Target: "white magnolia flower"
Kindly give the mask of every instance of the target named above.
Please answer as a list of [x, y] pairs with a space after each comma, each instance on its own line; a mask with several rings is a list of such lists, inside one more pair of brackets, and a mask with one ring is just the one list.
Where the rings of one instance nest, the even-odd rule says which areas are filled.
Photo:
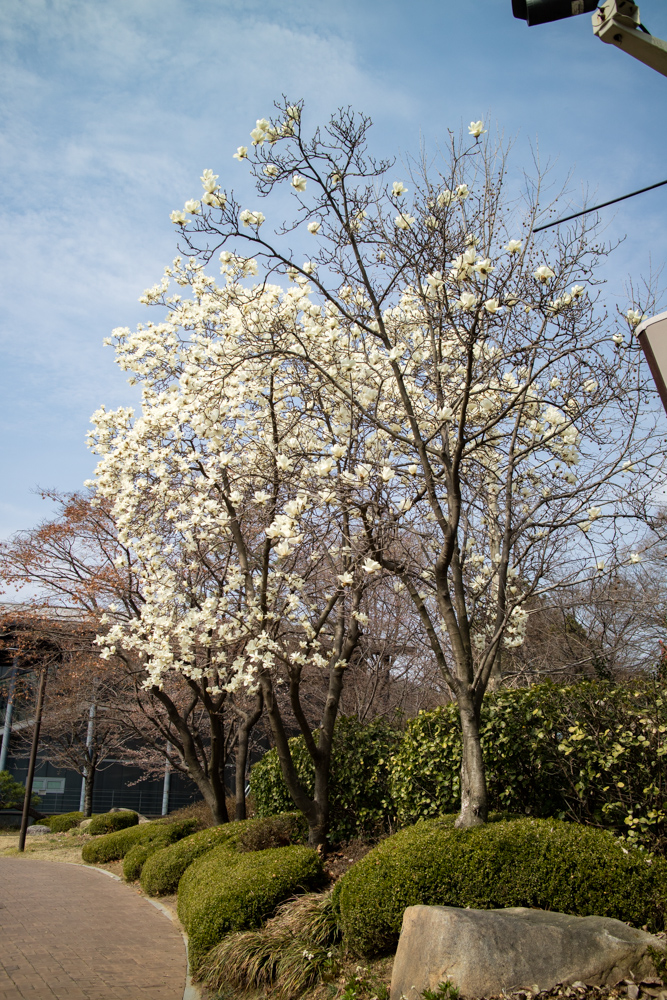
[[395, 473], [394, 469], [389, 466], [383, 466], [381, 473], [382, 480], [385, 482], [389, 482], [395, 477]]
[[434, 230], [438, 227], [438, 221], [436, 217], [432, 215], [426, 216], [425, 223], [427, 229]]
[[478, 273], [483, 277], [488, 277], [495, 269], [490, 259], [486, 258], [474, 264], [473, 270]]
[[476, 138], [487, 131], [483, 127], [483, 121], [482, 120], [475, 122], [471, 122], [468, 129], [470, 135]]
[[340, 459], [345, 455], [347, 450], [345, 446], [339, 443], [337, 443], [331, 446], [331, 452], [332, 456], [336, 459]]
[[212, 207], [224, 208], [227, 200], [226, 195], [218, 191], [219, 192], [205, 192], [202, 198], [202, 203]]
[[278, 167], [275, 164], [269, 163], [264, 166], [263, 170], [264, 174], [268, 177], [275, 177], [278, 175], [279, 171]]
[[462, 311], [471, 311], [477, 305], [477, 298], [473, 293], [467, 292], [463, 292], [456, 304]]
[[588, 518], [592, 521], [600, 517], [601, 513], [601, 508], [597, 507], [591, 507], [587, 512]]
[[451, 406], [446, 405], [437, 410], [437, 417], [441, 420], [446, 422], [451, 420], [453, 418], [454, 412]]
[[437, 202], [437, 206], [441, 208], [444, 207], [449, 206], [454, 198], [454, 194], [450, 189], [445, 189], [439, 193], [436, 200]]
[[308, 231], [312, 234], [317, 234], [321, 227], [321, 223], [317, 221], [311, 221], [307, 226]]
[[461, 200], [465, 200], [469, 195], [469, 189], [467, 184], [461, 184], [456, 187], [455, 192], [456, 197]]
[[533, 275], [536, 280], [542, 283], [545, 283], [556, 275], [551, 268], [546, 265], [542, 265], [537, 268]]
[[233, 156], [233, 158], [237, 159], [239, 162], [246, 158], [248, 154], [247, 146], [239, 146], [236, 153]]
[[500, 306], [499, 300], [496, 298], [492, 298], [485, 301], [484, 306], [485, 310], [491, 314], [496, 314]]
[[408, 468], [408, 472], [410, 476], [414, 476], [416, 475], [418, 470], [418, 466], [415, 464], [411, 464]]
[[598, 572], [602, 572], [604, 570], [605, 566], [605, 560], [603, 559], [598, 559], [596, 565]]
[[643, 560], [641, 560], [641, 556], [639, 553], [633, 552], [632, 554], [631, 552], [629, 559], [630, 563], [635, 564], [639, 563]]
[[591, 378], [584, 381], [582, 388], [584, 392], [590, 394], [595, 392], [598, 387], [598, 382], [594, 379]]
[[305, 274], [309, 275], [313, 274], [316, 270], [317, 266], [316, 262], [310, 261], [306, 261], [303, 265], [302, 269]]
[[344, 587], [350, 586], [354, 581], [354, 577], [352, 573], [348, 571], [344, 573], [337, 576], [339, 583]]
[[176, 210], [171, 212], [170, 217], [173, 224], [180, 225], [185, 225], [187, 222], [187, 218], [183, 211]]
[[573, 285], [571, 291], [571, 295], [572, 293], [573, 298], [579, 298], [583, 295], [585, 290], [583, 286], [579, 285]]
[[505, 248], [505, 251], [510, 254], [516, 254], [520, 253], [522, 249], [522, 245], [520, 240], [513, 239], [508, 241], [508, 243]]
[[561, 384], [561, 379], [557, 376], [555, 376], [551, 379], [549, 384], [551, 388], [558, 388]]
[[243, 210], [240, 214], [239, 218], [245, 227], [250, 226], [255, 226], [259, 228], [265, 220], [265, 216], [261, 212], [257, 211]]
[[407, 213], [404, 212], [399, 214], [394, 220], [396, 228], [403, 230], [409, 229], [414, 223], [415, 219]]
[[199, 200], [189, 199], [185, 204], [184, 209], [187, 213], [195, 215], [200, 213], [201, 204]]
[[363, 564], [362, 568], [366, 574], [370, 575], [376, 572], [381, 569], [381, 564], [371, 558], [367, 558]]
[[616, 333], [611, 338], [615, 345], [620, 346], [624, 341], [624, 336], [620, 333]]
[[206, 192], [212, 193], [219, 189], [216, 183], [218, 179], [218, 175], [213, 174], [212, 170], [207, 168], [203, 172], [200, 179], [203, 187]]
[[641, 312], [637, 310], [629, 309], [626, 313], [626, 318], [628, 322], [633, 329], [637, 327], [642, 321], [645, 317]]
[[299, 192], [305, 192], [307, 184], [307, 179], [299, 174], [294, 174], [291, 180], [291, 184], [294, 189]]
[[399, 197], [406, 193], [408, 189], [404, 186], [403, 182], [399, 181], [397, 182], [393, 182], [392, 187], [392, 193], [393, 197]]
[[274, 549], [278, 556], [283, 557], [288, 555], [290, 551], [289, 542], [287, 539], [283, 539]]
[[277, 468], [283, 471], [287, 471], [291, 470], [293, 463], [292, 459], [288, 456], [283, 454], [277, 454], [275, 460]]

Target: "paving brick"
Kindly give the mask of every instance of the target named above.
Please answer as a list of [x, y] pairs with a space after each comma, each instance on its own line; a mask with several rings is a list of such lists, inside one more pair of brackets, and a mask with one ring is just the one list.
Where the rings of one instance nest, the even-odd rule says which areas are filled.
[[186, 971], [183, 941], [179, 930], [159, 911], [129, 887], [89, 868], [25, 858], [0, 858], [0, 896], [4, 905], [0, 909], [0, 1000], [139, 1000], [182, 1000]]

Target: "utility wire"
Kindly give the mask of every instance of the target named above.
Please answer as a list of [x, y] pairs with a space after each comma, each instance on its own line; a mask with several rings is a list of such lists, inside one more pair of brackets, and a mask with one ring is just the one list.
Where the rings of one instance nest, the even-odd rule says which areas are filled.
[[667, 185], [667, 180], [657, 183], [592, 207], [540, 226], [533, 229], [534, 233], [550, 228], [582, 216], [599, 210], [603, 208], [630, 198], [642, 193]]

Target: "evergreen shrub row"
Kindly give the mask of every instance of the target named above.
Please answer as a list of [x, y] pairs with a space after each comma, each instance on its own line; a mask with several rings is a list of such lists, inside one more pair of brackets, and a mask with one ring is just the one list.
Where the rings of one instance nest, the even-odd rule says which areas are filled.
[[184, 837], [193, 832], [197, 825], [197, 819], [190, 819], [170, 824], [162, 820], [137, 825], [102, 836], [86, 843], [82, 849], [82, 858], [87, 863], [105, 863], [124, 859], [131, 848], [138, 844], [151, 842], [156, 838], [165, 836], [170, 827], [176, 829], [177, 833], [173, 838]]
[[398, 940], [404, 909], [412, 905], [442, 905], [483, 909], [523, 906], [584, 916], [598, 914], [655, 930], [663, 928], [667, 902], [667, 862], [642, 850], [625, 848], [610, 832], [556, 820], [533, 819], [505, 820], [466, 830], [454, 829], [453, 818], [422, 821], [383, 841], [344, 875], [334, 888], [334, 902], [348, 946], [359, 954], [372, 956], [393, 950]]
[[226, 846], [229, 850], [244, 852], [260, 850], [304, 842], [307, 836], [307, 824], [300, 813], [287, 813], [267, 818], [255, 818], [202, 830], [154, 853], [145, 861], [141, 875], [141, 887], [148, 895], [158, 896], [176, 893], [182, 875], [195, 860], [215, 847]]
[[157, 824], [145, 824], [152, 827], [150, 834], [132, 845], [123, 858], [123, 875], [126, 881], [134, 881], [140, 878], [145, 862], [157, 852], [175, 843], [192, 834], [198, 828], [198, 821], [194, 818], [169, 823]]
[[101, 835], [119, 831], [138, 824], [139, 818], [137, 812], [126, 810], [117, 811], [95, 815], [88, 827], [88, 832], [92, 835]]
[[83, 812], [77, 811], [56, 815], [48, 817], [43, 824], [48, 826], [52, 833], [66, 832], [73, 828], [78, 826], [84, 818]]
[[280, 903], [298, 893], [318, 888], [323, 882], [323, 868], [319, 855], [308, 847], [296, 845], [243, 854], [232, 850], [224, 844], [213, 849], [192, 863], [180, 880], [178, 894], [178, 915], [189, 937], [189, 956], [192, 968], [196, 971], [205, 955], [226, 933], [257, 927], [272, 914]]

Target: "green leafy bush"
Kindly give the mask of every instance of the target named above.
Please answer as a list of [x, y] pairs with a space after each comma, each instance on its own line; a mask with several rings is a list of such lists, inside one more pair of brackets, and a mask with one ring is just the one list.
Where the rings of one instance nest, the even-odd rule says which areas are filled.
[[134, 844], [146, 840], [151, 840], [152, 831], [162, 829], [163, 823], [159, 821], [137, 825], [100, 837], [85, 844], [82, 849], [82, 859], [88, 863], [106, 863], [122, 859]]
[[256, 818], [206, 829], [187, 837], [176, 844], [158, 850], [146, 860], [141, 873], [141, 887], [148, 895], [155, 896], [166, 895], [176, 892], [182, 875], [196, 859], [216, 847], [226, 845], [228, 849], [242, 852], [265, 849], [303, 841], [308, 828], [301, 814], [290, 813], [263, 819]]
[[[618, 685], [604, 681], [588, 681], [566, 686], [545, 683], [526, 689], [500, 691], [486, 696], [482, 712], [481, 734], [490, 808], [515, 813], [564, 818], [606, 827], [655, 849], [665, 850], [667, 840], [667, 728], [667, 689], [662, 682], [645, 677]], [[390, 795], [400, 825], [458, 810], [461, 752], [460, 726], [456, 706], [450, 704], [411, 719], [391, 762]]]
[[137, 813], [129, 810], [122, 810], [118, 812], [112, 812], [98, 815], [93, 818], [88, 828], [88, 833], [95, 835], [107, 834], [125, 829], [138, 824], [139, 819]]
[[133, 844], [123, 858], [123, 875], [126, 881], [136, 881], [140, 876], [144, 865], [148, 858], [160, 850], [183, 839], [192, 834], [196, 830], [198, 823], [196, 817], [171, 823], [145, 824], [152, 827], [150, 834]]
[[73, 828], [78, 826], [84, 818], [84, 812], [76, 811], [68, 813], [56, 815], [49, 817], [45, 824], [49, 826], [50, 830], [55, 833], [62, 832], [66, 832]]
[[581, 915], [600, 914], [655, 930], [663, 927], [667, 898], [667, 863], [640, 850], [626, 848], [611, 833], [555, 820], [523, 819], [497, 822], [465, 831], [438, 820], [423, 821], [385, 840], [349, 870], [335, 887], [334, 898], [348, 945], [360, 954], [376, 955], [392, 949], [398, 940], [404, 908], [418, 904], [481, 908], [524, 906]]
[[189, 951], [192, 967], [196, 970], [207, 952], [228, 932], [256, 927], [272, 914], [280, 903], [296, 893], [317, 888], [323, 879], [322, 861], [315, 851], [303, 846], [275, 848], [250, 854], [238, 854], [224, 845], [211, 850], [192, 864], [181, 878], [178, 896], [178, 915], [189, 936]]
[[[373, 835], [390, 828], [393, 812], [389, 784], [389, 769], [390, 759], [401, 739], [401, 732], [381, 717], [363, 725], [355, 716], [339, 716], [335, 726], [330, 773], [330, 839], [335, 842], [359, 835]], [[283, 778], [276, 749], [266, 753], [252, 768], [250, 783], [258, 816], [268, 816], [293, 810], [294, 805]], [[290, 740], [291, 753], [298, 776], [311, 796], [314, 788], [314, 767], [302, 736]]]
[[[14, 809], [22, 806], [24, 801], [25, 791], [25, 786], [13, 778], [9, 772], [5, 770], [0, 772], [0, 809]], [[33, 806], [41, 804], [39, 796], [34, 794], [31, 801]]]

